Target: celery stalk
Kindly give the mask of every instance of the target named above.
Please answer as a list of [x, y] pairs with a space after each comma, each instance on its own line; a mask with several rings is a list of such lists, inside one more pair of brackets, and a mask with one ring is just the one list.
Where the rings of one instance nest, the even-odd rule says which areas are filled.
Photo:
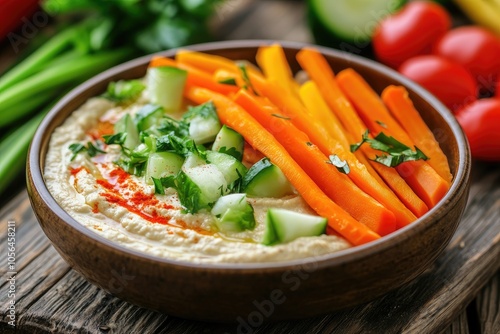
[[116, 51], [104, 52], [97, 54], [83, 56], [70, 64], [64, 62], [42, 71], [0, 93], [0, 126], [7, 125], [13, 121], [20, 118], [26, 114], [8, 112], [15, 108], [17, 104], [21, 104], [36, 95], [45, 92], [50, 89], [56, 88], [72, 82], [76, 80], [83, 80], [105, 69], [118, 63], [129, 55], [129, 51], [124, 49]]
[[3, 159], [0, 159], [0, 194], [4, 191], [19, 173], [25, 169], [26, 158], [29, 145], [36, 130], [47, 110], [40, 113], [18, 128], [2, 140], [0, 144], [0, 155]]
[[75, 29], [68, 29], [56, 35], [50, 39], [22, 62], [0, 77], [0, 92], [6, 89], [10, 86], [26, 78], [42, 69], [46, 62], [50, 60], [70, 45], [75, 37], [76, 31]]

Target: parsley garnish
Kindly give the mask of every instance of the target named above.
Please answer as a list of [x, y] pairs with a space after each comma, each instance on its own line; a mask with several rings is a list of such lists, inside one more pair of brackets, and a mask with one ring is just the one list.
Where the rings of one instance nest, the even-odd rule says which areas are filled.
[[69, 145], [69, 149], [73, 154], [71, 158], [71, 161], [73, 161], [79, 153], [85, 153], [85, 152], [91, 157], [93, 157], [101, 153], [107, 153], [100, 148], [100, 145], [101, 147], [99, 140], [98, 142], [97, 140], [95, 145], [91, 142], [89, 141], [85, 147], [85, 145], [80, 143], [76, 143]]
[[415, 146], [415, 152], [409, 147], [400, 142], [392, 136], [388, 136], [381, 132], [373, 139], [370, 139], [368, 130], [363, 134], [361, 142], [351, 145], [351, 152], [355, 152], [363, 143], [369, 143], [372, 148], [387, 153], [376, 157], [374, 160], [389, 167], [395, 167], [404, 162], [419, 160], [427, 160], [428, 158], [419, 148]]
[[348, 161], [342, 160], [336, 155], [330, 155], [329, 157], [329, 161], [326, 162], [333, 165], [337, 168], [337, 170], [340, 172], [344, 174], [349, 174], [350, 172], [350, 168], [347, 162]]
[[387, 125], [381, 121], [377, 120], [376, 119], [376, 123], [383, 127], [383, 128], [387, 128]]
[[226, 78], [228, 79], [219, 80], [218, 83], [228, 85], [237, 86], [237, 83], [235, 79], [233, 78]]
[[127, 133], [125, 132], [122, 132], [111, 135], [104, 135], [103, 137], [105, 144], [110, 145], [116, 144], [117, 145], [123, 145], [126, 139], [127, 135]]
[[245, 64], [239, 62], [238, 67], [241, 72], [243, 81], [245, 82], [245, 85], [242, 87], [247, 90], [251, 90], [254, 94], [258, 96], [258, 94], [253, 85], [248, 75], [247, 69]]
[[115, 82], [110, 82], [107, 88], [107, 91], [101, 96], [107, 99], [119, 103], [128, 103], [133, 101], [137, 99], [145, 88], [145, 85], [139, 80], [132, 80], [124, 81], [126, 80], [122, 80]]

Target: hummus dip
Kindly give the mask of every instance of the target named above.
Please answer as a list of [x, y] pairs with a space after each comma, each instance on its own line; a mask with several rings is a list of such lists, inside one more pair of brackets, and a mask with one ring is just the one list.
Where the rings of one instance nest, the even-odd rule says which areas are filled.
[[285, 244], [266, 246], [262, 244], [267, 208], [282, 208], [304, 213], [315, 214], [299, 195], [293, 195], [282, 198], [248, 198], [249, 203], [253, 206], [256, 225], [254, 229], [241, 232], [220, 233], [214, 226], [214, 217], [208, 212], [201, 211], [195, 214], [184, 214], [175, 189], [168, 189], [164, 195], [155, 194], [154, 186], [146, 183], [144, 178], [128, 174], [113, 162], [120, 153], [120, 149], [110, 145], [103, 148], [107, 153], [91, 157], [87, 154], [74, 155], [68, 146], [73, 143], [87, 143], [112, 132], [114, 122], [126, 112], [133, 114], [149, 101], [144, 93], [134, 104], [124, 107], [103, 98], [92, 98], [76, 111], [72, 113], [52, 135], [46, 157], [44, 175], [47, 187], [54, 198], [66, 212], [83, 225], [105, 238], [125, 247], [159, 257], [197, 263], [276, 262], [328, 254], [350, 247], [348, 242], [334, 235], [323, 235], [315, 237], [302, 237]]

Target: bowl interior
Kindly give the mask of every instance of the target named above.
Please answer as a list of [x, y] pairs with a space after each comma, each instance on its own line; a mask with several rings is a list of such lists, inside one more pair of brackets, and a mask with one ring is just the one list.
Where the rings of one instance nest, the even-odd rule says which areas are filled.
[[[351, 66], [360, 73], [379, 94], [389, 84], [405, 85], [416, 107], [434, 133], [449, 161], [454, 180], [448, 193], [439, 204], [414, 223], [372, 243], [352, 248], [322, 257], [328, 264], [337, 263], [344, 263], [372, 252], [388, 247], [402, 239], [407, 239], [429, 224], [445, 215], [448, 208], [446, 206], [461, 183], [468, 179], [468, 145], [462, 131], [451, 113], [435, 98], [431, 94], [387, 67], [357, 56], [325, 48], [317, 47], [326, 57], [335, 72]], [[136, 257], [145, 258], [150, 260], [192, 266], [191, 263], [165, 259], [137, 252], [115, 244], [87, 229], [70, 217], [53, 199], [43, 182], [43, 173], [46, 153], [51, 134], [68, 116], [89, 98], [103, 93], [109, 82], [124, 79], [132, 79], [144, 76], [151, 56], [146, 56], [115, 67], [93, 78], [70, 92], [52, 109], [42, 122], [36, 134], [30, 150], [29, 167], [35, 190], [49, 207], [63, 220], [72, 227], [100, 243]], [[236, 41], [234, 42], [221, 42], [198, 45], [188, 48], [237, 60], [254, 61], [258, 46], [272, 43], [268, 41]], [[211, 264], [206, 267], [243, 269], [260, 268], [283, 268], [288, 266], [307, 262], [307, 259], [269, 264]], [[293, 71], [300, 69], [295, 59], [296, 54], [305, 44], [281, 42]], [[161, 53], [166, 56], [174, 56], [176, 49]]]

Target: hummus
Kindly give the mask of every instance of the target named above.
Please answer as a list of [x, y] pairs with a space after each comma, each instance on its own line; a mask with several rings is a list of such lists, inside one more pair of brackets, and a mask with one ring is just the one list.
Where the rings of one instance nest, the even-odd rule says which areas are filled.
[[112, 124], [126, 112], [133, 114], [148, 101], [145, 94], [134, 104], [125, 108], [103, 98], [93, 98], [72, 114], [52, 135], [45, 163], [44, 177], [48, 188], [55, 200], [76, 220], [98, 234], [122, 246], [163, 258], [202, 263], [268, 262], [289, 260], [332, 253], [350, 246], [345, 240], [333, 235], [323, 235], [316, 237], [302, 237], [288, 243], [271, 246], [261, 245], [267, 208], [278, 207], [304, 213], [315, 214], [299, 195], [293, 195], [282, 198], [247, 198], [254, 209], [256, 229], [222, 234], [214, 226], [214, 217], [208, 212], [193, 214], [184, 214], [175, 190], [169, 188], [164, 196], [155, 194], [154, 186], [146, 183], [143, 178], [128, 174], [113, 162], [121, 152], [111, 144], [105, 148], [107, 154], [101, 154], [91, 157], [86, 154], [74, 155], [68, 146], [73, 143], [87, 143], [112, 130]]

